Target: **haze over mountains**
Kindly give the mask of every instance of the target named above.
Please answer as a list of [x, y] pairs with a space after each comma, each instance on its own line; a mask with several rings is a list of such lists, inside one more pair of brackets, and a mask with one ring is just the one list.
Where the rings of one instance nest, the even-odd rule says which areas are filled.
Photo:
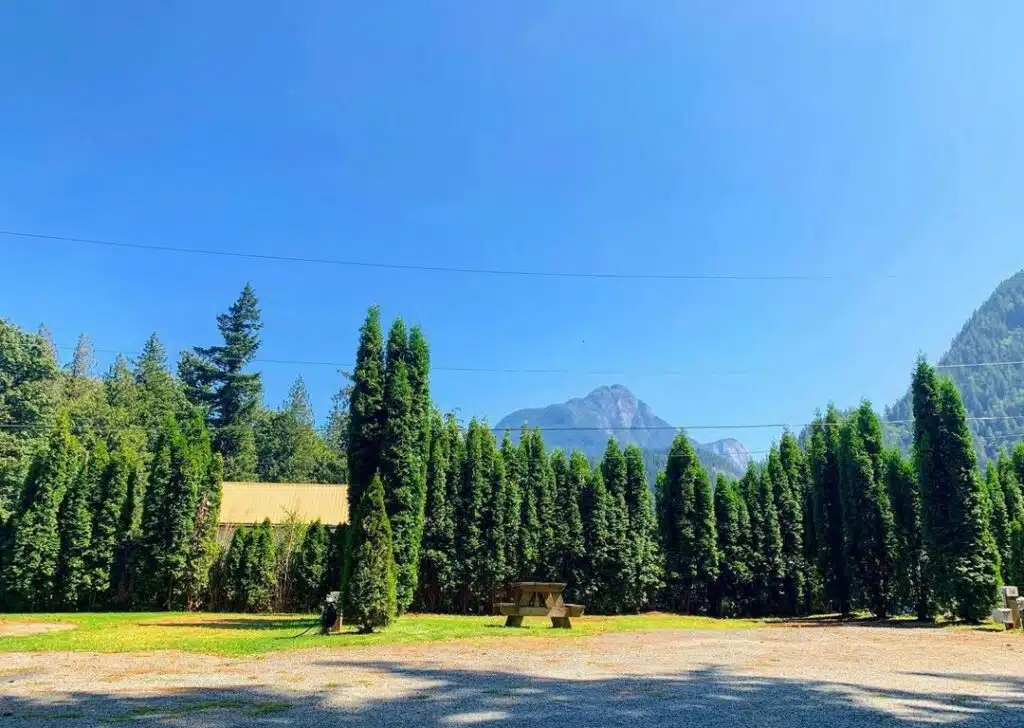
[[[516, 410], [505, 417], [497, 424], [497, 429], [517, 432], [524, 424], [542, 428], [546, 445], [552, 448], [579, 449], [593, 459], [603, 453], [609, 438], [615, 436], [621, 445], [636, 444], [647, 453], [649, 467], [663, 460], [676, 434], [676, 427], [656, 415], [648, 404], [637, 398], [625, 385], [600, 386], [584, 397], [542, 407]], [[699, 458], [708, 470], [738, 476], [744, 472], [750, 457], [743, 445], [734, 439], [723, 439], [709, 443], [693, 442]]]

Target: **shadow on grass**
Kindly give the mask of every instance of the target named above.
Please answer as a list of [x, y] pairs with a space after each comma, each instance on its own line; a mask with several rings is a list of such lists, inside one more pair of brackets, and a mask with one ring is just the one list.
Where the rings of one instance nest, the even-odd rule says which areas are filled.
[[244, 619], [239, 618], [166, 620], [160, 620], [139, 622], [137, 626], [144, 627], [185, 628], [201, 628], [251, 631], [256, 630], [286, 630], [295, 629], [300, 630], [319, 621], [319, 617], [311, 614], [308, 618], [277, 618], [273, 617]]
[[[712, 665], [679, 674], [585, 680], [541, 678], [496, 670], [467, 671], [409, 666], [392, 662], [354, 663], [328, 660], [316, 664], [302, 685], [280, 690], [252, 686], [218, 690], [184, 689], [166, 697], [144, 698], [120, 690], [35, 697], [0, 695], [0, 726], [106, 726], [122, 724], [167, 725], [200, 725], [216, 728], [257, 725], [330, 726], [406, 728], [468, 725], [591, 728], [599, 726], [716, 728], [727, 726], [886, 728], [942, 723], [971, 728], [1020, 725], [1024, 709], [1024, 679], [988, 675], [918, 674], [899, 676], [911, 688], [880, 688], [838, 681], [748, 677]], [[366, 680], [366, 669], [375, 673], [374, 680]], [[950, 679], [967, 683], [951, 687]]]

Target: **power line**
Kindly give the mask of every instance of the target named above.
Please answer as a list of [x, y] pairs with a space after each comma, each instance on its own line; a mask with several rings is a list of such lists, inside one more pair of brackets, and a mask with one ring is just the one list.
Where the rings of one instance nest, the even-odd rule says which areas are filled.
[[[484, 268], [338, 259], [231, 251], [201, 248], [136, 243], [6, 230], [0, 230], [0, 235], [12, 237], [121, 249], [209, 256], [266, 261], [436, 273], [524, 277], [625, 280], [702, 281], [806, 281], [846, 279], [850, 276], [820, 275], [775, 275], [711, 274], [623, 273]], [[896, 278], [892, 275], [883, 275], [882, 278]]]
[[[430, 370], [457, 373], [535, 374], [572, 374], [602, 376], [710, 376], [743, 376], [764, 375], [770, 372], [753, 370], [722, 370], [696, 371], [674, 370], [636, 370], [551, 368], [442, 366], [432, 365]], [[255, 357], [252, 363], [287, 365], [314, 366], [328, 366], [346, 369], [354, 368], [354, 363], [328, 360], [313, 360]], [[1009, 360], [933, 365], [937, 369], [970, 368], [984, 368], [1004, 366], [1024, 366], [1024, 360]], [[92, 352], [138, 356], [140, 352], [121, 349], [101, 348], [93, 348]], [[57, 349], [71, 351], [77, 347], [68, 345], [56, 345]], [[778, 374], [788, 373], [779, 369]]]

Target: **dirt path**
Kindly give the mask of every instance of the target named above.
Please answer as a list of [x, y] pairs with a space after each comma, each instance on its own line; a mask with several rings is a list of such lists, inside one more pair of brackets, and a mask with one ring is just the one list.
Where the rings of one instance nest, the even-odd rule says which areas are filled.
[[484, 640], [343, 650], [315, 649], [238, 660], [168, 652], [130, 655], [56, 654], [0, 654], [0, 716], [0, 726], [102, 725], [111, 720], [149, 725], [228, 726], [267, 725], [322, 726], [409, 726], [496, 725], [692, 727], [733, 726], [900, 726], [918, 723], [954, 723], [972, 728], [1024, 726], [1024, 639], [1014, 635], [947, 629], [904, 629], [859, 626], [802, 628], [777, 627], [754, 630], [628, 633], [565, 641], [526, 638], [513, 641]]
[[19, 620], [15, 621], [5, 620], [0, 617], [0, 637], [32, 635], [48, 632], [75, 629], [76, 625], [67, 623], [51, 622], [36, 622]]

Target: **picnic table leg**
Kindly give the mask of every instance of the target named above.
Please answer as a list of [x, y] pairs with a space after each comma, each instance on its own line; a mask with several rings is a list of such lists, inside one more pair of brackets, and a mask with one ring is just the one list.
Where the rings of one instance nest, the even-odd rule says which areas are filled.
[[508, 615], [506, 618], [505, 627], [522, 627], [523, 618], [522, 616], [514, 615]]
[[567, 629], [571, 629], [571, 622], [569, 617], [551, 617], [552, 625], [553, 628]]

